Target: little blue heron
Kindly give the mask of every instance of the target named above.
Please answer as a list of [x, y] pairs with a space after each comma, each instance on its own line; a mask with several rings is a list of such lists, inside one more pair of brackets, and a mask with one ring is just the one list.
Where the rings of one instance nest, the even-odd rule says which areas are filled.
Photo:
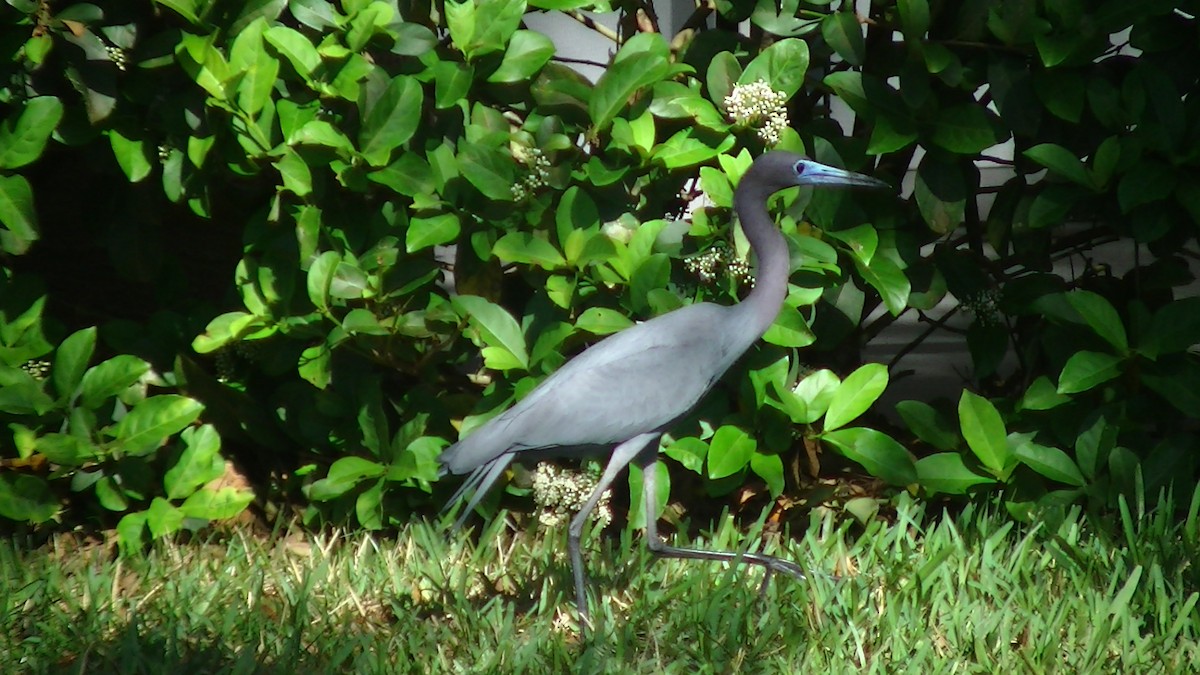
[[756, 284], [743, 302], [730, 306], [700, 302], [672, 311], [609, 336], [570, 360], [510, 409], [493, 418], [439, 455], [444, 472], [470, 475], [446, 507], [471, 492], [471, 497], [453, 527], [458, 528], [513, 460], [595, 454], [610, 450], [611, 457], [591, 496], [569, 525], [569, 546], [578, 611], [586, 624], [588, 617], [580, 539], [587, 518], [619, 472], [633, 461], [642, 469], [646, 519], [646, 544], [655, 556], [745, 562], [765, 567], [764, 589], [773, 571], [803, 579], [803, 569], [793, 563], [768, 555], [697, 550], [667, 546], [657, 535], [655, 472], [660, 436], [695, 407], [712, 386], [772, 325], [787, 295], [790, 258], [785, 240], [768, 213], [767, 200], [773, 193], [792, 186], [817, 185], [888, 187], [886, 183], [864, 175], [823, 165], [792, 153], [777, 151], [760, 156], [744, 175], [735, 192], [734, 208], [757, 260]]

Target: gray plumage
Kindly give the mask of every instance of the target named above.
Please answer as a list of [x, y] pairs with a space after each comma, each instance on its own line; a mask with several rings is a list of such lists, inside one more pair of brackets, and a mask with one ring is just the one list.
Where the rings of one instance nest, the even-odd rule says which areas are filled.
[[786, 243], [767, 212], [767, 197], [782, 189], [802, 185], [851, 185], [887, 188], [887, 184], [867, 176], [829, 167], [788, 152], [770, 152], [755, 160], [735, 191], [734, 208], [757, 259], [756, 285], [743, 302], [730, 306], [702, 303], [686, 306], [609, 336], [569, 361], [510, 409], [493, 418], [438, 456], [446, 472], [470, 475], [446, 507], [472, 494], [454, 526], [458, 528], [513, 460], [594, 454], [611, 448], [611, 458], [590, 499], [571, 522], [569, 540], [578, 607], [585, 622], [588, 616], [579, 541], [586, 519], [618, 472], [634, 460], [642, 467], [647, 518], [647, 545], [658, 556], [742, 561], [763, 566], [767, 571], [764, 588], [774, 570], [803, 578], [803, 571], [793, 563], [765, 555], [703, 551], [670, 547], [658, 540], [654, 512], [654, 468], [660, 436], [695, 407], [721, 376], [754, 344], [774, 321], [788, 292], [789, 256]]

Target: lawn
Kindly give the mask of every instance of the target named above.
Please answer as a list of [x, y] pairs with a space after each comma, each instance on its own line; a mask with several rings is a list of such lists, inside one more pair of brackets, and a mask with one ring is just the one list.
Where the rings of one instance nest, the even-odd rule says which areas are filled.
[[1099, 520], [1074, 511], [1050, 525], [1015, 524], [999, 507], [971, 507], [949, 515], [902, 495], [869, 525], [814, 512], [810, 525], [792, 535], [744, 533], [728, 519], [686, 543], [700, 546], [753, 549], [790, 557], [817, 571], [805, 582], [775, 579], [762, 600], [756, 596], [762, 571], [698, 561], [652, 561], [637, 536], [612, 530], [585, 542], [597, 633], [581, 636], [575, 624], [564, 530], [519, 532], [509, 519], [497, 519], [478, 536], [446, 536], [443, 529], [419, 521], [390, 536], [312, 534], [298, 528], [268, 536], [245, 528], [156, 545], [144, 555], [119, 557], [103, 542], [63, 535], [37, 547], [18, 537], [0, 541], [0, 673], [566, 672], [775, 673], [817, 672], [1008, 673], [1200, 672], [1200, 577], [1191, 562], [1200, 548], [1200, 490], [1187, 511], [1129, 508]]

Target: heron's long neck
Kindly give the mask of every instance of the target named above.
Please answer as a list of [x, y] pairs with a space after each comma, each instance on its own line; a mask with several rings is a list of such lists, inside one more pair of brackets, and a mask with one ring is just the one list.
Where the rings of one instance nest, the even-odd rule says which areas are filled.
[[735, 207], [743, 230], [757, 259], [755, 286], [749, 295], [735, 309], [749, 334], [751, 326], [755, 330], [751, 342], [756, 341], [774, 321], [779, 312], [786, 297], [790, 263], [788, 249], [784, 238], [771, 218], [767, 209], [767, 199], [773, 191], [763, 187], [748, 173], [740, 183], [735, 194]]

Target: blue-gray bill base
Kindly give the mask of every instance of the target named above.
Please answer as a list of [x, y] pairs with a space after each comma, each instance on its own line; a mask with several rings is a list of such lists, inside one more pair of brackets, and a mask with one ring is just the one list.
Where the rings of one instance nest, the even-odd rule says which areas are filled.
[[578, 609], [585, 625], [588, 617], [580, 539], [587, 518], [619, 472], [633, 461], [643, 470], [647, 546], [655, 556], [745, 562], [765, 568], [764, 589], [775, 571], [802, 579], [805, 571], [793, 562], [761, 554], [705, 551], [667, 546], [658, 537], [655, 517], [655, 466], [661, 435], [696, 407], [713, 385], [772, 325], [788, 293], [789, 255], [785, 240], [768, 213], [767, 200], [774, 193], [793, 186], [857, 186], [889, 189], [888, 184], [872, 177], [827, 166], [789, 152], [773, 151], [756, 159], [735, 190], [734, 208], [758, 263], [754, 288], [742, 302], [729, 306], [699, 302], [662, 315], [607, 337], [565, 364], [519, 402], [440, 453], [443, 472], [470, 475], [446, 507], [471, 494], [454, 527], [461, 524], [514, 459], [590, 456], [607, 452], [612, 454], [596, 488], [569, 526], [569, 547]]

